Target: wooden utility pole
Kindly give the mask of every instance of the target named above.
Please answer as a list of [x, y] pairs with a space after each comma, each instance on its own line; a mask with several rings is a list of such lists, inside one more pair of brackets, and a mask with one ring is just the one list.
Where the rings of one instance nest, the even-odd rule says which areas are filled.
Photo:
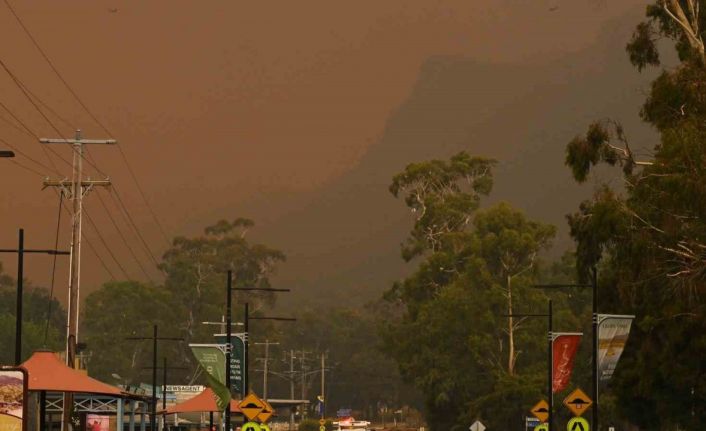
[[[109, 186], [111, 181], [107, 178], [103, 180], [83, 180], [83, 163], [84, 155], [83, 144], [117, 144], [116, 140], [111, 139], [95, 140], [82, 138], [81, 131], [77, 130], [74, 139], [54, 139], [40, 138], [40, 144], [68, 144], [72, 146], [73, 152], [73, 166], [72, 179], [51, 180], [47, 178], [44, 182], [44, 187], [59, 187], [65, 195], [70, 197], [72, 201], [72, 237], [70, 251], [70, 264], [68, 308], [67, 314], [66, 357], [66, 362], [69, 367], [76, 368], [76, 346], [78, 342], [78, 333], [80, 273], [81, 226], [83, 197], [95, 186]], [[63, 431], [69, 431], [71, 427], [70, 413], [72, 410], [73, 398], [70, 393], [65, 393], [63, 403], [63, 418], [62, 427]]]
[[281, 343], [275, 342], [271, 342], [268, 340], [264, 341], [266, 342], [254, 343], [254, 345], [265, 345], [265, 354], [264, 358], [257, 358], [263, 361], [264, 366], [263, 367], [263, 385], [262, 398], [267, 401], [268, 395], [268, 385], [269, 363], [269, 346], [274, 345], [278, 345]]
[[63, 190], [66, 196], [70, 197], [72, 201], [72, 236], [70, 252], [70, 271], [66, 345], [66, 362], [69, 367], [75, 368], [76, 345], [78, 341], [78, 332], [80, 277], [80, 264], [82, 213], [83, 197], [95, 186], [107, 186], [111, 184], [109, 179], [99, 180], [83, 180], [83, 167], [84, 151], [83, 146], [87, 144], [117, 144], [115, 139], [83, 139], [80, 130], [76, 130], [75, 139], [53, 139], [41, 138], [40, 143], [45, 144], [68, 144], [72, 146], [73, 152], [73, 170], [72, 179], [52, 180], [47, 178], [44, 182], [44, 187], [57, 187]]

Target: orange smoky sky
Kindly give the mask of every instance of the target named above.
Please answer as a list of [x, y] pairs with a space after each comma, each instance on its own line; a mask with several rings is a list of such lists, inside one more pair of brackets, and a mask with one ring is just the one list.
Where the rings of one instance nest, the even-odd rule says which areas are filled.
[[[353, 169], [380, 138], [391, 116], [412, 92], [423, 63], [431, 56], [456, 56], [487, 64], [524, 65], [553, 61], [582, 52], [602, 37], [607, 22], [625, 17], [631, 27], [639, 18], [644, 1], [546, 0], [434, 0], [298, 1], [258, 2], [211, 0], [108, 1], [104, 0], [13, 1], [13, 7], [66, 80], [119, 142], [167, 236], [197, 234], [204, 226], [220, 218], [251, 217], [265, 226], [287, 218], [290, 204], [303, 194], [310, 195]], [[27, 247], [53, 246], [58, 200], [55, 192], [42, 189], [42, 175], [59, 176], [21, 155], [15, 161], [38, 172], [33, 173], [0, 159], [0, 247], [15, 246], [18, 227], [25, 227]], [[3, 3], [0, 3], [0, 57], [24, 84], [58, 115], [47, 114], [65, 137], [79, 127], [87, 138], [103, 138], [107, 134], [84, 112], [47, 65]], [[89, 149], [97, 166], [111, 178], [157, 260], [167, 245], [143, 202], [117, 148], [106, 146]], [[100, 194], [152, 279], [161, 277], [107, 194], [99, 190], [87, 195], [85, 207], [130, 278], [146, 280], [123, 244], [96, 195]], [[37, 135], [59, 138], [5, 73], [0, 73], [1, 101]], [[0, 136], [44, 165], [51, 165], [37, 140], [2, 121]], [[82, 284], [89, 291], [109, 278], [91, 250], [84, 248]], [[49, 257], [27, 257], [26, 276], [35, 283], [48, 284], [51, 265]], [[116, 278], [125, 278], [88, 222], [84, 231]], [[66, 293], [67, 260], [60, 258], [55, 292], [62, 301]], [[296, 251], [298, 244], [284, 232], [277, 238], [267, 238], [270, 245]], [[69, 237], [68, 217], [64, 213], [59, 246], [67, 249]], [[247, 202], [266, 202], [283, 196], [283, 203], [269, 202], [250, 213]], [[52, 155], [60, 174], [70, 176], [70, 167]], [[6, 271], [14, 273], [15, 257], [1, 256]], [[283, 276], [298, 265], [296, 259], [282, 265]], [[321, 276], [299, 271], [300, 282]], [[503, 85], [491, 77], [479, 87]], [[101, 177], [93, 166], [85, 167], [93, 179]], [[70, 161], [68, 147], [57, 151]], [[5, 110], [0, 115], [13, 122]]]

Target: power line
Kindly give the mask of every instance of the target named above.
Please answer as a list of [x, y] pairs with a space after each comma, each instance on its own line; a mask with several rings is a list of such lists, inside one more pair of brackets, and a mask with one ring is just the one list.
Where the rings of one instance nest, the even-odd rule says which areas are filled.
[[[114, 138], [110, 131], [87, 106], [68, 82], [62, 75], [49, 57], [39, 44], [12, 6], [9, 0], [4, 0], [4, 2], [20, 26], [52, 70], [59, 80], [63, 83], [65, 87], [84, 110], [92, 119], [110, 138]], [[141, 186], [122, 148], [122, 145], [118, 144], [118, 149], [131, 177], [139, 192], [145, 205], [149, 211], [163, 238], [169, 247], [170, 242], [161, 223], [160, 223]]]
[[[26, 131], [28, 133], [38, 141], [40, 139], [38, 135], [33, 131], [8, 108], [5, 104], [0, 101], [0, 105], [5, 111], [9, 113], [11, 117], [21, 125]], [[42, 149], [47, 159], [52, 166], [55, 172], [59, 172], [57, 167], [53, 160], [49, 154], [49, 150], [67, 164], [69, 161], [64, 160], [61, 156], [52, 149], [48, 149], [43, 146], [42, 145]]]
[[[2, 59], [0, 59], [0, 65], [11, 78], [15, 85], [18, 87], [25, 97], [35, 109], [50, 126], [61, 138], [66, 140], [66, 138], [57, 127], [42, 110], [32, 97], [26, 85], [13, 73]], [[100, 174], [105, 177], [107, 176], [98, 166], [83, 156], [83, 155], [80, 156]], [[54, 154], [70, 166], [72, 165], [55, 151], [51, 150]], [[42, 102], [37, 96], [35, 96], [42, 104], [46, 106], [46, 103]]]
[[[0, 115], [0, 119], [12, 127], [16, 130], [25, 135], [31, 137], [35, 137], [33, 138], [38, 139], [30, 132], [11, 121], [5, 117]], [[3, 108], [7, 109], [3, 103]]]
[[76, 125], [72, 123], [58, 113], [40, 98], [34, 93], [23, 83], [22, 84], [25, 89], [29, 94], [31, 96], [40, 104], [65, 125], [71, 129], [75, 129]]
[[119, 261], [115, 256], [111, 248], [107, 244], [96, 225], [90, 216], [88, 212], [85, 207], [81, 210], [85, 213], [90, 224], [93, 228], [97, 235], [99, 239], [102, 243], [107, 251], [122, 273], [124, 277], [128, 280], [130, 280], [130, 278], [125, 270]]
[[[0, 137], [0, 142], [4, 145], [14, 150], [19, 154], [23, 156], [43, 168], [51, 171], [52, 169], [50, 168], [46, 165], [33, 158], [21, 150], [16, 146], [12, 144], [1, 138]], [[55, 173], [59, 173], [58, 171]]]
[[40, 176], [40, 177], [44, 177], [44, 175], [38, 171], [29, 167], [25, 165], [24, 165], [13, 158], [8, 160], [10, 161], [10, 162], [30, 172]]
[[7, 112], [11, 115], [13, 119], [19, 123], [23, 128], [25, 132], [26, 133], [33, 137], [38, 141], [39, 140], [39, 136], [34, 132], [22, 121], [2, 102], [0, 100], [0, 106]]
[[109, 218], [122, 240], [132, 257], [139, 267], [147, 279], [154, 285], [154, 282], [145, 269], [140, 261], [136, 256], [122, 232], [115, 221], [110, 211], [103, 200], [99, 192], [97, 195], [98, 199], [102, 206], [105, 210]]
[[[91, 242], [88, 235], [84, 231], [82, 234], [82, 238], [96, 257], [109, 276], [112, 281], [115, 281], [116, 279], [112, 272], [98, 253], [96, 249]], [[69, 209], [64, 202], [62, 206], [68, 215], [72, 215]], [[58, 193], [55, 189], [54, 192]]]
[[[51, 319], [52, 309], [52, 305], [54, 298], [55, 275], [56, 269], [57, 256], [55, 253], [53, 260], [51, 276], [50, 295], [48, 306], [45, 330], [44, 339], [44, 345], [46, 346], [48, 335], [49, 327]], [[59, 201], [56, 230], [54, 250], [58, 250], [58, 244], [60, 228], [61, 217], [64, 193], [60, 191]]]
[[152, 261], [158, 267], [159, 265], [156, 259], [136, 225], [130, 214], [127, 210], [118, 192], [116, 186], [111, 187], [112, 194], [110, 195], [117, 199], [117, 201], [122, 209], [124, 214], [126, 215], [129, 221], [129, 224], [133, 227], [134, 231], [137, 235]]
[[[10, 77], [15, 85], [18, 87], [23, 94], [32, 105], [35, 109], [54, 130], [58, 134], [63, 138], [62, 134], [54, 124], [40, 108], [27, 91], [25, 87], [26, 87], [9, 68], [4, 61], [0, 58], [0, 65], [6, 72]], [[71, 165], [68, 161], [62, 158], [59, 154], [52, 150], [52, 152], [56, 155], [66, 163]]]

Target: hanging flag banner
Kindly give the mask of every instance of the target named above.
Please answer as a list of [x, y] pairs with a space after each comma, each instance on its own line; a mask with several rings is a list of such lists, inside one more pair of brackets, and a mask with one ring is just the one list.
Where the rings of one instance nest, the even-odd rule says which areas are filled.
[[229, 390], [226, 385], [225, 364], [225, 355], [221, 346], [213, 344], [189, 344], [192, 352], [198, 361], [200, 365], [206, 372], [208, 384], [216, 395], [216, 402], [220, 411], [224, 411], [230, 401], [231, 395]]
[[552, 333], [553, 376], [552, 383], [552, 392], [555, 393], [562, 391], [566, 388], [570, 380], [574, 365], [575, 356], [578, 349], [581, 338], [583, 333]]
[[[234, 333], [231, 337], [232, 350], [231, 351], [231, 392], [238, 394], [244, 393], [243, 386], [243, 378], [245, 359], [245, 333]], [[214, 334], [217, 343], [222, 345], [222, 349], [225, 349], [227, 345], [226, 340], [227, 339], [226, 334]]]
[[598, 369], [598, 378], [601, 383], [606, 384], [611, 378], [622, 354], [630, 332], [632, 322], [636, 316], [628, 315], [620, 315], [598, 314], [598, 359], [597, 363]]

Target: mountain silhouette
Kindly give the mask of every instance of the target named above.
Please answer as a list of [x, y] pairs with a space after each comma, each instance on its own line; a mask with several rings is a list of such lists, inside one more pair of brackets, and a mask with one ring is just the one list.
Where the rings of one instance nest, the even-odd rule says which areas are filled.
[[446, 158], [463, 150], [475, 155], [493, 157], [501, 162], [495, 172], [495, 187], [490, 197], [482, 202], [483, 206], [503, 200], [526, 211], [530, 216], [559, 226], [559, 235], [553, 253], [557, 255], [569, 247], [565, 216], [591, 193], [591, 188], [576, 185], [564, 163], [565, 145], [575, 135], [583, 132], [592, 120], [609, 117], [622, 121], [631, 139], [631, 146], [640, 147], [655, 137], [639, 119], [638, 112], [652, 74], [638, 74], [629, 63], [622, 47], [629, 38], [634, 22], [633, 14], [607, 24], [601, 38], [591, 47], [551, 61], [495, 64], [481, 63], [471, 58], [444, 56], [432, 56], [421, 66], [416, 84], [405, 101], [389, 116], [384, 130], [353, 170], [314, 192], [295, 196], [281, 195], [246, 202], [229, 208], [232, 214], [253, 214], [258, 221], [257, 240], [283, 249], [289, 258], [274, 278], [276, 283], [293, 289], [293, 299], [286, 301], [288, 305], [334, 303], [360, 304], [376, 298], [396, 280], [413, 270], [415, 263], [405, 264], [400, 257], [400, 245], [413, 223], [413, 218], [401, 200], [395, 200], [388, 190], [391, 178], [409, 163], [434, 158]]

